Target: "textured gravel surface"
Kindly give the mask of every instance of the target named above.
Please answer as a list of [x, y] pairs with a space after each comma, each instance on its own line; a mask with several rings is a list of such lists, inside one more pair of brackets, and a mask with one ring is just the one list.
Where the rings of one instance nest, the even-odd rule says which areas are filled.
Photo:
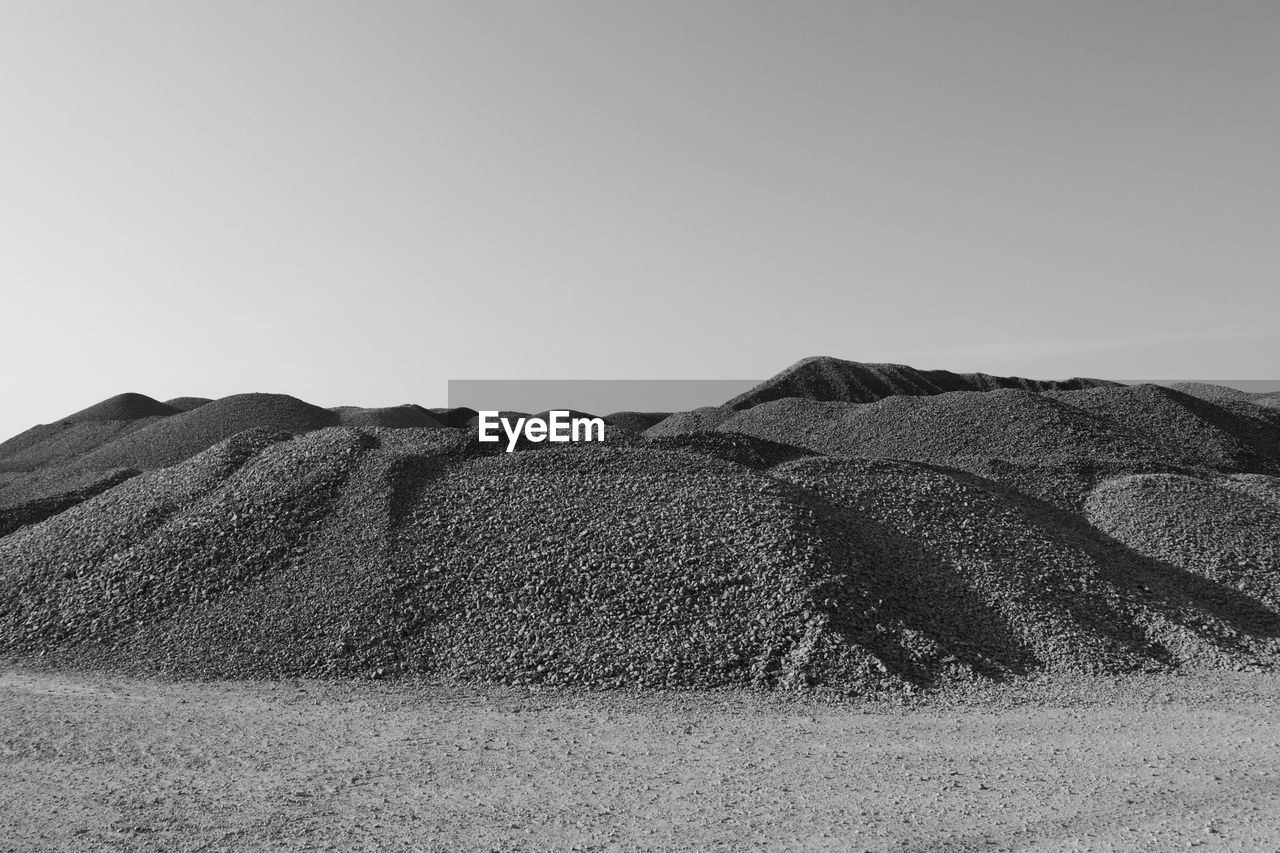
[[57, 851], [524, 851], [1061, 851], [1280, 850], [1280, 680], [1270, 675], [1057, 679], [894, 702], [820, 703], [751, 692], [610, 691], [586, 694], [521, 689], [449, 690], [336, 682], [169, 683], [7, 669], [0, 676], [0, 850], [14, 853]]
[[894, 396], [925, 396], [958, 391], [989, 391], [999, 389], [1019, 389], [1032, 391], [1069, 390], [1118, 384], [1104, 380], [1075, 378], [1061, 381], [1035, 380], [1018, 377], [1002, 377], [979, 373], [959, 374], [943, 370], [921, 370], [906, 365], [853, 362], [829, 357], [810, 357], [800, 361], [728, 402], [726, 406], [734, 410], [746, 409], [768, 401], [789, 398], [866, 403]]
[[[602, 687], [770, 687], [847, 695], [918, 689], [1029, 674], [1268, 669], [1280, 659], [1280, 413], [1238, 393], [1147, 386], [1028, 391], [1042, 383], [969, 377], [963, 382], [996, 390], [940, 392], [934, 385], [870, 403], [793, 398], [674, 414], [640, 435], [621, 433], [604, 446], [519, 442], [516, 454], [448, 425], [475, 418], [472, 410], [318, 408], [284, 395], [235, 395], [183, 412], [140, 395], [121, 395], [7, 443], [0, 461], [63, 456], [92, 428], [123, 433], [65, 462], [0, 475], [0, 654], [43, 664], [204, 678], [346, 677]], [[866, 368], [905, 383], [906, 373]]]

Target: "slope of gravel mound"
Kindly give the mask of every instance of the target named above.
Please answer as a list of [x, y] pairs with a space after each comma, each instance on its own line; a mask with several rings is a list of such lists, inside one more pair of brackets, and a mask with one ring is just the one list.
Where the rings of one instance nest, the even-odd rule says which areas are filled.
[[[0, 444], [0, 472], [28, 472], [47, 467], [84, 467], [82, 460], [97, 449], [168, 419], [169, 416], [155, 416], [131, 420], [62, 422], [34, 427]], [[112, 464], [103, 467], [130, 467]]]
[[188, 412], [172, 416], [121, 438], [84, 455], [79, 461], [80, 466], [101, 468], [130, 467], [142, 469], [159, 468], [182, 461], [236, 434], [250, 429], [261, 428], [292, 433], [302, 433], [339, 424], [339, 415], [286, 395], [256, 393], [227, 396]]
[[425, 409], [412, 403], [398, 406], [377, 408], [357, 408], [340, 414], [342, 424], [351, 427], [412, 428], [443, 427], [444, 425]]
[[24, 526], [39, 522], [106, 490], [141, 472], [134, 469], [95, 470], [90, 469], [44, 468], [32, 472], [16, 473], [0, 473], [0, 537]]
[[1085, 504], [1085, 515], [1094, 526], [1148, 558], [1226, 586], [1263, 603], [1274, 610], [1280, 610], [1280, 478], [1258, 475], [1203, 477], [1163, 474], [1144, 474], [1115, 478], [1098, 485]]
[[777, 483], [728, 463], [681, 454], [602, 448], [461, 460], [442, 447], [384, 446], [376, 434], [337, 428], [281, 441], [236, 439], [177, 466], [143, 474], [46, 522], [0, 540], [0, 652], [87, 664], [216, 677], [416, 673], [449, 679], [555, 683], [696, 685], [771, 682], [808, 628], [812, 579], [808, 573], [811, 530], [796, 529], [808, 511]]
[[163, 417], [179, 413], [179, 409], [139, 393], [124, 393], [112, 397], [63, 418], [61, 423], [79, 423], [87, 421], [128, 421], [153, 417]]
[[954, 392], [925, 397], [898, 396], [867, 404], [822, 402], [791, 398], [773, 401], [736, 413], [716, 428], [806, 447], [825, 454], [874, 458], [896, 458], [946, 462], [969, 458], [1036, 460], [1056, 465], [1078, 459], [1099, 463], [1122, 462], [1127, 466], [1198, 466], [1224, 470], [1270, 473], [1280, 470], [1280, 418], [1251, 404], [1232, 410], [1161, 386], [1147, 385], [1066, 392], [1028, 392], [1024, 391]]
[[1171, 460], [1214, 468], [1261, 472], [1280, 472], [1280, 416], [1259, 408], [1248, 401], [1222, 396], [1215, 402], [1171, 388], [1146, 384], [1128, 387], [1067, 392], [1047, 392], [1043, 395], [1105, 419], [1120, 429], [1125, 429], [1164, 449]]
[[1069, 390], [1120, 384], [1103, 380], [1079, 378], [1055, 381], [993, 376], [981, 373], [959, 374], [943, 370], [921, 370], [904, 365], [854, 362], [828, 357], [811, 357], [802, 360], [726, 403], [726, 407], [736, 410], [746, 409], [764, 402], [790, 397], [824, 401], [867, 403], [894, 396], [924, 396], [957, 391], [988, 391], [997, 389], [1044, 390]]
[[813, 451], [748, 435], [723, 432], [706, 432], [645, 439], [642, 446], [663, 450], [693, 453], [718, 458], [755, 470], [764, 470], [784, 462], [815, 455]]
[[193, 410], [211, 402], [212, 398], [207, 398], [195, 396], [184, 396], [175, 398], [165, 401], [166, 405], [184, 412]]
[[1143, 460], [1164, 458], [1165, 450], [1146, 439], [1100, 417], [1040, 394], [1026, 391], [1001, 390], [988, 392], [955, 392], [933, 396], [896, 396], [868, 404], [802, 402], [785, 400], [737, 414], [718, 428], [778, 440], [790, 434], [794, 443], [828, 455], [944, 461], [957, 457], [1026, 458], [1061, 460], [1088, 458]]
[[642, 435], [648, 438], [657, 438], [707, 432], [712, 430], [733, 415], [733, 411], [725, 407], [702, 407], [694, 410], [674, 413], [645, 430]]
[[618, 411], [605, 416], [611, 432], [619, 436], [630, 436], [639, 435], [669, 417], [673, 413], [667, 412]]
[[1215, 403], [1252, 403], [1254, 395], [1231, 387], [1201, 382], [1178, 382], [1169, 384], [1168, 387], [1179, 392]]
[[428, 409], [428, 412], [440, 422], [449, 428], [465, 429], [473, 424], [473, 420], [478, 414], [477, 410], [467, 407], [455, 407], [451, 408], [436, 408]]
[[986, 673], [1023, 672], [1034, 669], [1111, 672], [1167, 666], [1220, 668], [1272, 661], [1280, 650], [1280, 613], [1264, 600], [1153, 559], [1063, 513], [989, 481], [954, 470], [904, 462], [818, 458], [781, 465], [770, 473], [812, 491], [845, 511], [846, 532], [858, 542], [866, 572], [849, 571], [847, 583], [864, 590], [862, 599], [876, 603], [870, 616], [835, 606], [830, 613], [834, 628], [922, 682], [956, 665]]

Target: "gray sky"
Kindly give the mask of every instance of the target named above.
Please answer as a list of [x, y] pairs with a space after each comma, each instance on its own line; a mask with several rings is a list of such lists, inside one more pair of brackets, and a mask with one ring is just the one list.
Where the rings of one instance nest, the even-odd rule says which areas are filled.
[[768, 376], [807, 354], [1032, 376], [1275, 378], [1280, 360], [1280, 3], [1268, 2], [968, 2], [697, 2], [430, 2], [5, 0], [0, 6], [0, 279], [5, 436], [128, 389], [161, 398], [275, 390], [325, 405], [443, 404], [447, 378], [744, 378]]

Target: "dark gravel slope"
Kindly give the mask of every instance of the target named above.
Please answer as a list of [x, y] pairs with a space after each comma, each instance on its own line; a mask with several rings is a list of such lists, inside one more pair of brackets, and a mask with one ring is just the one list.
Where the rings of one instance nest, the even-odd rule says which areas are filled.
[[122, 421], [153, 417], [163, 417], [179, 413], [180, 409], [137, 393], [124, 393], [110, 398], [66, 417], [61, 422], [68, 423], [79, 423], [87, 421]]
[[165, 401], [165, 405], [175, 408], [181, 411], [190, 411], [208, 403], [212, 402], [212, 398], [207, 398], [195, 396], [184, 396], [175, 398]]
[[[169, 416], [156, 416], [130, 420], [65, 422], [33, 427], [0, 445], [0, 472], [28, 472], [47, 467], [95, 467], [92, 463], [86, 465], [85, 458], [95, 450], [165, 420]], [[128, 465], [109, 464], [101, 467], [114, 468]]]
[[433, 427], [439, 428], [445, 425], [424, 408], [410, 403], [400, 406], [376, 408], [358, 408], [339, 413], [343, 425], [353, 427], [410, 428]]
[[1102, 482], [1090, 495], [1083, 510], [1090, 523], [1136, 551], [1181, 570], [1234, 589], [1280, 612], [1280, 478], [1258, 475], [1202, 477], [1167, 474], [1146, 474], [1120, 477]]
[[1077, 378], [1055, 381], [993, 376], [981, 373], [959, 374], [943, 370], [921, 370], [904, 365], [854, 362], [828, 357], [811, 357], [802, 360], [726, 403], [727, 407], [737, 410], [746, 409], [768, 401], [791, 397], [822, 401], [867, 403], [893, 396], [923, 396], [958, 391], [988, 391], [997, 389], [1046, 390], [1069, 390], [1119, 384], [1102, 380]]
[[0, 463], [0, 659], [202, 677], [363, 676], [598, 687], [820, 686], [843, 692], [890, 690], [1047, 670], [1077, 673], [1272, 667], [1280, 658], [1280, 411], [1202, 388], [1116, 387], [1040, 391], [1005, 389], [898, 395], [870, 403], [790, 398], [675, 414], [637, 434], [622, 431], [606, 446], [521, 442], [517, 454], [475, 439], [472, 410], [322, 409], [283, 395], [237, 395], [164, 416], [128, 394], [84, 412], [135, 417], [58, 423], [7, 441]]
[[340, 416], [287, 395], [253, 393], [228, 396], [184, 413], [161, 420], [83, 456], [78, 463], [86, 467], [131, 467], [143, 469], [159, 468], [182, 461], [240, 432], [250, 429], [266, 429], [297, 433], [339, 425]]
[[22, 473], [0, 473], [0, 537], [23, 526], [33, 524], [55, 515], [140, 473], [135, 469], [111, 469], [107, 470], [64, 468], [55, 467]]

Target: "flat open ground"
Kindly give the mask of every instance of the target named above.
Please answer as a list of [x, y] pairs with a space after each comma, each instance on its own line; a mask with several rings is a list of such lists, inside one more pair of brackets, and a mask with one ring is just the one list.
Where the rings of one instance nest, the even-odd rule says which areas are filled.
[[556, 693], [509, 689], [462, 690], [352, 683], [176, 683], [9, 670], [0, 670], [0, 849], [13, 851], [502, 850], [901, 850], [1280, 850], [1280, 675], [1250, 674], [1036, 682], [914, 701], [841, 704], [745, 693]]

